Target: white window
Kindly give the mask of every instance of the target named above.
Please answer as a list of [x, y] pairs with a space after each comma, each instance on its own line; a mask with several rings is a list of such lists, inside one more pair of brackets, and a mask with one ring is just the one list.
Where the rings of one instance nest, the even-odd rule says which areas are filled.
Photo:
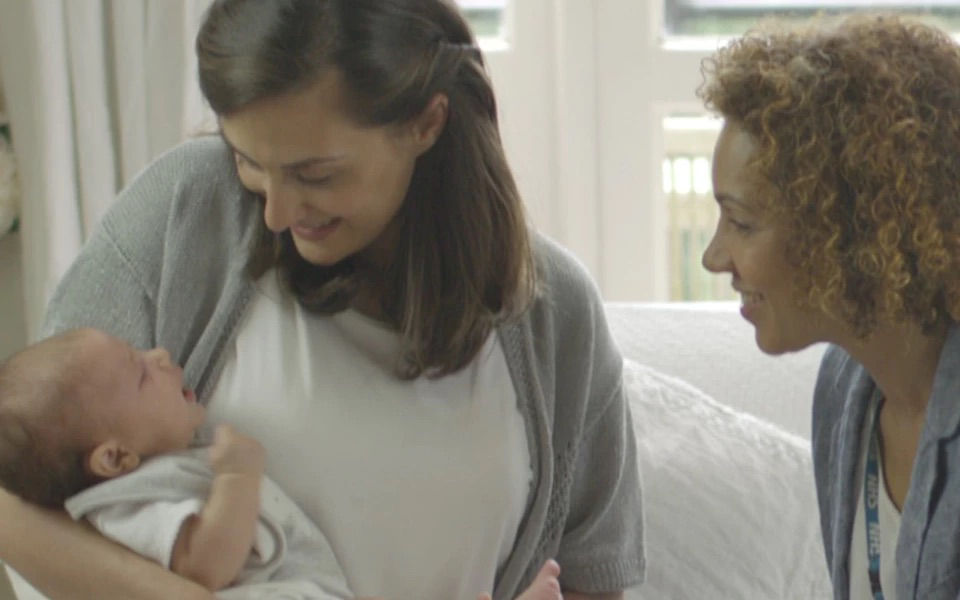
[[506, 43], [508, 33], [507, 28], [507, 16], [508, 0], [456, 0], [480, 44], [486, 49], [497, 48]]
[[710, 159], [719, 124], [708, 116], [694, 92], [701, 83], [700, 62], [725, 39], [741, 33], [766, 15], [803, 19], [817, 12], [845, 12], [878, 8], [911, 13], [960, 33], [960, 0], [492, 0], [459, 0], [485, 51], [499, 103], [502, 138], [533, 223], [541, 230], [572, 250], [591, 272], [608, 300], [691, 300], [732, 298], [728, 277], [709, 274], [700, 266], [700, 256], [714, 230], [717, 211], [710, 187]]
[[598, 152], [599, 156], [602, 257], [600, 276], [605, 296], [619, 300], [692, 300], [730, 298], [729, 275], [717, 276], [704, 272], [699, 259], [715, 227], [716, 207], [703, 175], [710, 172], [710, 157], [719, 124], [708, 116], [694, 93], [702, 81], [699, 63], [728, 38], [743, 32], [760, 19], [773, 15], [789, 19], [804, 19], [819, 12], [838, 14], [864, 10], [890, 10], [914, 15], [956, 34], [960, 31], [960, 0], [594, 0], [597, 16]]
[[960, 31], [960, 9], [956, 0], [664, 0], [664, 32], [670, 36], [698, 36], [735, 35], [744, 31], [761, 18], [773, 15], [787, 19], [805, 19], [818, 13], [835, 14], [863, 11], [893, 11], [912, 15], [952, 32]]
[[719, 212], [712, 190], [711, 171], [711, 156], [714, 142], [722, 122], [715, 118], [698, 114], [691, 116], [668, 116], [663, 120], [664, 146], [662, 195], [666, 206], [667, 232], [667, 265], [670, 300], [719, 300], [734, 299], [734, 294], [726, 279], [713, 275], [701, 267], [701, 257], [714, 232]]

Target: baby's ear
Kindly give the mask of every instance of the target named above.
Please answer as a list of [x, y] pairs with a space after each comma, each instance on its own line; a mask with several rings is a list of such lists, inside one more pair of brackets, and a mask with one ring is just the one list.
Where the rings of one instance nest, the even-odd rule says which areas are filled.
[[138, 454], [128, 449], [117, 440], [113, 439], [101, 443], [90, 452], [87, 457], [87, 468], [93, 474], [99, 477], [108, 479], [125, 474], [135, 469], [140, 464], [140, 458]]

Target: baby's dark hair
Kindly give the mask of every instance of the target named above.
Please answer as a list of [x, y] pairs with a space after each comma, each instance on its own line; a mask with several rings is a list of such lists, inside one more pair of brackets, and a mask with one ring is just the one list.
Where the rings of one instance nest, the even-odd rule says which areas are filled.
[[62, 508], [66, 499], [96, 482], [96, 478], [84, 466], [85, 451], [70, 427], [76, 408], [73, 400], [76, 390], [71, 365], [78, 332], [69, 332], [29, 346], [0, 364], [0, 486], [23, 499], [43, 506]]

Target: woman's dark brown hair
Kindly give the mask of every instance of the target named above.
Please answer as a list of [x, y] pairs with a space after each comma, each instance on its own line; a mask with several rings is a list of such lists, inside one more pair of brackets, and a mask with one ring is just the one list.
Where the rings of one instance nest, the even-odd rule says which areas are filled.
[[[209, 9], [196, 42], [201, 89], [216, 114], [228, 115], [259, 100], [305, 89], [333, 68], [342, 76], [355, 122], [367, 126], [403, 124], [421, 114], [435, 94], [444, 93], [450, 101], [446, 127], [432, 148], [419, 158], [405, 202], [397, 218], [400, 232], [393, 262], [375, 278], [383, 312], [400, 333], [402, 350], [397, 373], [404, 377], [439, 376], [459, 370], [472, 360], [498, 322], [524, 311], [535, 293], [536, 279], [524, 210], [499, 137], [496, 103], [480, 52], [462, 15], [450, 1], [441, 0], [216, 0]], [[249, 265], [254, 278], [276, 266], [302, 305], [320, 314], [346, 309], [364, 275], [351, 258], [331, 267], [311, 265], [299, 256], [288, 231], [274, 236], [264, 228], [259, 245], [253, 251]]]

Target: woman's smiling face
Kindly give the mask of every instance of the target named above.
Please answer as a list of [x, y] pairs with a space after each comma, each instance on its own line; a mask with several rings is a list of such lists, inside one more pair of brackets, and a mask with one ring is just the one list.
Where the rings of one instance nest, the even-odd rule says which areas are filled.
[[787, 228], [783, 219], [769, 209], [768, 195], [776, 193], [771, 185], [763, 180], [750, 163], [756, 152], [756, 142], [737, 122], [726, 121], [715, 147], [713, 162], [713, 189], [721, 211], [716, 231], [702, 258], [703, 266], [711, 272], [732, 274], [732, 287], [741, 295], [741, 315], [754, 325], [757, 345], [766, 353], [777, 354], [801, 349], [813, 343], [831, 339], [830, 319], [820, 311], [800, 307], [797, 301], [796, 268], [786, 260]]
[[360, 126], [349, 116], [339, 74], [332, 70], [315, 84], [303, 90], [260, 101], [220, 119], [222, 134], [234, 152], [239, 178], [245, 186], [264, 200], [264, 219], [268, 228], [276, 234], [289, 230], [298, 253], [309, 263], [330, 266], [350, 256], [368, 251], [389, 253], [389, 230], [405, 199], [418, 156], [429, 147], [391, 127]]

